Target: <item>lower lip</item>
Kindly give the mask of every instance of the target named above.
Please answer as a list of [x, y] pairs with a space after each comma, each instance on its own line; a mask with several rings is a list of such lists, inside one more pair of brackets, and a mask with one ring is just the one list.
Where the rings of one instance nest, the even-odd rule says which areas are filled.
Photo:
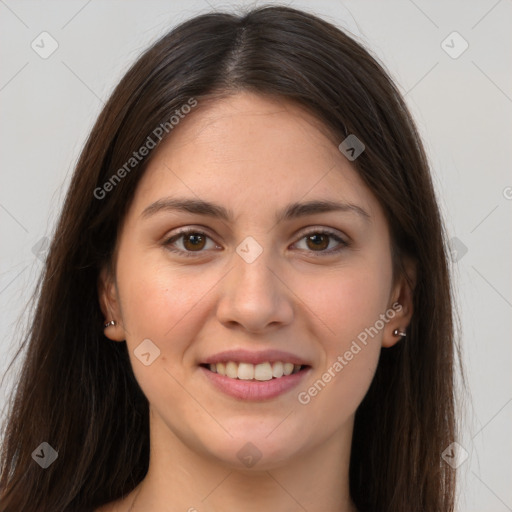
[[312, 367], [310, 367], [290, 375], [272, 379], [267, 381], [247, 380], [233, 379], [219, 374], [201, 366], [200, 368], [208, 379], [221, 391], [228, 395], [241, 400], [254, 401], [259, 401], [274, 398], [287, 392], [294, 388], [308, 374]]

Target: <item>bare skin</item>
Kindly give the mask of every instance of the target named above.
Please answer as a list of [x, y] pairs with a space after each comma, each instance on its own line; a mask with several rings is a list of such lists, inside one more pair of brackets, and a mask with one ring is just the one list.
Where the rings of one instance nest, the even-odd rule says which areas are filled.
[[[119, 322], [104, 331], [112, 341], [126, 341], [134, 373], [150, 404], [151, 453], [148, 475], [128, 496], [101, 508], [96, 512], [223, 512], [272, 510], [278, 512], [357, 512], [349, 493], [348, 475], [354, 416], [372, 381], [382, 347], [390, 347], [400, 339], [392, 331], [408, 327], [412, 313], [412, 292], [403, 276], [393, 276], [389, 229], [381, 206], [337, 147], [340, 142], [314, 118], [296, 105], [244, 92], [219, 101], [202, 103], [175, 128], [168, 140], [159, 147], [139, 184], [115, 249], [115, 276], [104, 269], [100, 278], [99, 296], [105, 319]], [[253, 401], [235, 398], [214, 387], [201, 363], [215, 353], [234, 348], [255, 352], [274, 348], [300, 356], [310, 368], [297, 386], [273, 398]], [[220, 205], [233, 212], [233, 219], [224, 220], [203, 214], [163, 209], [145, 217], [142, 212], [155, 201], [168, 197], [198, 199]], [[290, 203], [314, 200], [335, 201], [353, 205], [341, 211], [327, 211], [276, 222], [275, 215]], [[146, 338], [159, 348], [161, 354], [146, 367], [133, 352]], [[250, 235], [262, 250], [255, 260], [247, 263], [235, 249]], [[353, 343], [364, 330], [375, 325], [386, 314], [382, 327], [356, 353]], [[239, 455], [248, 442], [258, 450], [250, 453], [261, 458], [250, 468]], [[316, 393], [307, 391], [320, 379], [325, 383]], [[177, 235], [184, 227], [203, 235]], [[335, 365], [341, 356], [344, 362], [340, 371]], [[327, 229], [334, 235], [321, 235]]]

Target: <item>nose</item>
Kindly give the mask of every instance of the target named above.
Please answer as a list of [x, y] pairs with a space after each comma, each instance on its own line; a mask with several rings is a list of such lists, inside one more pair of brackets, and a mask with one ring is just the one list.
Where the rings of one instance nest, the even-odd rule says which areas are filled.
[[230, 271], [222, 282], [220, 291], [221, 297], [217, 309], [217, 319], [226, 326], [232, 328], [237, 326], [253, 333], [263, 332], [290, 324], [294, 316], [293, 299], [293, 293], [286, 285], [286, 281], [272, 266], [277, 268], [266, 250], [254, 261], [249, 264], [235, 254], [235, 267]]

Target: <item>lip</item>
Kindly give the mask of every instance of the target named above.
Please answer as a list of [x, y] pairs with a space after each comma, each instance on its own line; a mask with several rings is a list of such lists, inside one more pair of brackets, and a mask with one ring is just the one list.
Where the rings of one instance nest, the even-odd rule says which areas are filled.
[[[199, 368], [210, 382], [219, 390], [228, 395], [237, 399], [247, 401], [260, 401], [272, 399], [289, 391], [298, 385], [310, 372], [312, 368], [309, 366], [294, 374], [266, 381], [246, 380], [240, 380], [227, 377], [211, 371], [207, 367], [200, 366]], [[239, 362], [250, 362], [248, 360]], [[225, 361], [222, 359], [217, 362]], [[269, 361], [268, 358], [263, 361]]]
[[278, 350], [250, 351], [242, 349], [235, 349], [221, 352], [206, 358], [201, 364], [213, 364], [227, 362], [231, 361], [239, 363], [249, 363], [254, 365], [266, 362], [272, 363], [277, 361], [293, 363], [294, 365], [311, 366], [311, 363], [298, 356], [288, 352]]

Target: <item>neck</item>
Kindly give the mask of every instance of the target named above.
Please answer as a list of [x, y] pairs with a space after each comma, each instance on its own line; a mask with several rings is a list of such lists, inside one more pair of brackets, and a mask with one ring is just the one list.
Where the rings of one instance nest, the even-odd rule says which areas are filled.
[[181, 442], [156, 416], [152, 414], [150, 467], [145, 478], [133, 493], [135, 497], [129, 512], [139, 512], [147, 510], [173, 512], [212, 512], [238, 510], [246, 512], [260, 512], [265, 509], [280, 512], [295, 512], [299, 511], [318, 512], [358, 512], [350, 499], [348, 476], [353, 420], [341, 431], [336, 432], [320, 445], [313, 445], [297, 454], [289, 460], [258, 468], [258, 464], [249, 469], [241, 470], [219, 460], [206, 453], [202, 454]]

